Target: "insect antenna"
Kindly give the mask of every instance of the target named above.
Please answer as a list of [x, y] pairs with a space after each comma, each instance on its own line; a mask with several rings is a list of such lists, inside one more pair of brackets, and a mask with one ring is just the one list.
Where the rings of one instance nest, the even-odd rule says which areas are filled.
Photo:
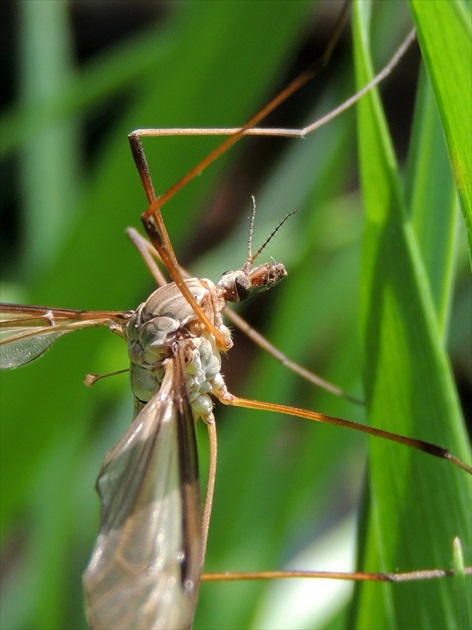
[[252, 265], [272, 239], [289, 217], [296, 213], [296, 210], [289, 212], [276, 226], [256, 252], [252, 255], [252, 247], [256, 206], [255, 197], [252, 196], [253, 207], [249, 219], [247, 259], [242, 270], [246, 270], [248, 266]]

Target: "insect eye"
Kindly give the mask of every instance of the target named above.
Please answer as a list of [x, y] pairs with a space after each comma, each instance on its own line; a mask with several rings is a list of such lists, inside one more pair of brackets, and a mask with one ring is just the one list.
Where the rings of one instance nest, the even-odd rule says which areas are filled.
[[239, 301], [244, 301], [242, 300], [248, 299], [252, 292], [252, 284], [249, 278], [245, 275], [242, 274], [235, 279], [235, 286]]
[[251, 279], [241, 270], [225, 272], [221, 277], [217, 285], [224, 290], [226, 300], [235, 303], [248, 298], [251, 293], [253, 286]]

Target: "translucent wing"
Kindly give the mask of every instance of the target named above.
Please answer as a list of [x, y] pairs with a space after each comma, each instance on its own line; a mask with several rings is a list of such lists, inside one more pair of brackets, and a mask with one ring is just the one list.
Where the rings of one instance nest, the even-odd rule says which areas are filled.
[[14, 368], [28, 363], [39, 357], [61, 336], [72, 331], [93, 326], [108, 326], [115, 332], [122, 334], [123, 327], [127, 319], [127, 314], [119, 312], [83, 311], [32, 306], [22, 306], [11, 304], [0, 304], [0, 369], [7, 369]]
[[101, 521], [99, 534], [89, 565], [84, 574], [89, 624], [94, 629], [156, 629], [189, 628], [193, 619], [202, 561], [200, 502], [194, 422], [183, 378], [181, 358], [179, 352], [167, 364], [164, 380], [159, 391], [139, 413], [124, 436], [107, 455], [97, 483], [101, 501]]

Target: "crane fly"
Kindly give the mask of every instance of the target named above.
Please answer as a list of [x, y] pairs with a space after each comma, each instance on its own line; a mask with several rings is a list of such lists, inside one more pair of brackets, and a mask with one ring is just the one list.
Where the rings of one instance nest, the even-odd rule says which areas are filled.
[[[188, 394], [188, 386], [182, 376], [186, 362], [194, 369], [196, 364], [188, 356], [189, 349], [185, 342], [182, 346], [179, 339], [170, 356], [164, 357], [167, 362], [162, 368], [163, 378], [159, 395], [153, 396], [148, 404], [141, 408], [146, 397], [138, 396], [137, 408], [138, 414], [132, 426], [125, 436], [107, 456], [101, 476], [103, 483], [110, 471], [116, 472], [112, 465], [116, 466], [116, 460], [121, 459], [120, 480], [132, 484], [134, 478], [130, 474], [131, 457], [127, 451], [146, 454], [147, 440], [141, 441], [138, 426], [146, 433], [146, 438], [151, 438], [158, 433], [153, 424], [159, 422], [171, 431], [177, 431], [175, 419], [187, 419], [185, 426], [187, 430], [191, 423], [189, 419], [193, 415], [191, 405], [187, 404]], [[120, 335], [129, 337], [129, 333], [124, 331], [126, 327], [136, 327], [132, 322], [137, 313], [110, 312], [100, 315], [93, 312], [85, 312], [69, 311], [65, 309], [44, 309], [12, 307], [6, 310], [14, 318], [16, 332], [26, 330], [27, 342], [23, 336], [19, 342], [10, 344], [11, 352], [7, 360], [18, 363], [20, 359], [26, 361], [34, 358], [59, 337], [72, 330], [98, 325], [108, 326], [112, 331]], [[91, 623], [97, 627], [102, 627], [101, 623], [95, 624], [93, 615], [99, 608], [97, 601], [105, 603], [108, 608], [112, 607], [119, 621], [114, 623], [114, 627], [131, 627], [125, 615], [129, 612], [129, 607], [125, 605], [123, 610], [117, 606], [123, 603], [120, 590], [116, 591], [116, 599], [110, 599], [110, 592], [115, 595], [99, 565], [100, 560], [106, 547], [103, 543], [103, 536], [107, 535], [106, 545], [110, 544], [111, 533], [106, 529], [109, 525], [103, 523], [96, 550], [89, 567], [89, 584], [93, 584], [94, 595], [97, 599], [91, 603]], [[179, 570], [186, 575], [185, 580], [181, 581], [177, 597], [188, 598], [191, 604], [180, 603], [173, 606], [172, 610], [178, 607], [184, 611], [177, 621], [169, 621], [170, 625], [181, 627], [190, 624], [191, 614], [187, 611], [193, 608], [199, 569], [190, 571], [191, 578], [182, 570], [182, 566], [189, 564], [199, 565], [201, 549], [198, 543], [185, 547], [186, 553], [173, 550], [173, 554], [179, 556]], [[205, 327], [200, 319], [193, 317], [188, 304], [179, 293], [175, 293], [175, 285], [168, 285], [172, 300], [179, 302], [179, 310], [184, 309], [186, 314], [184, 319], [191, 318], [185, 325], [191, 330], [185, 330], [192, 340], [198, 340], [205, 337]], [[194, 438], [191, 430], [186, 438], [180, 440], [181, 447], [179, 461], [185, 462], [189, 469], [187, 473], [180, 472], [180, 477], [185, 479], [188, 486], [195, 485]], [[139, 597], [144, 598], [152, 610], [153, 598], [153, 590], [159, 582], [159, 577], [166, 574], [160, 570], [157, 575], [151, 571], [150, 580], [145, 587], [140, 581]], [[199, 538], [199, 526], [194, 522], [187, 522], [187, 538], [194, 540]], [[157, 551], [158, 532], [154, 538], [147, 532], [150, 539], [150, 548], [143, 551], [155, 556]], [[114, 499], [111, 506], [102, 505], [104, 515], [108, 516], [119, 507], [118, 499]], [[136, 494], [136, 489], [130, 490], [121, 483], [115, 488], [117, 495], [128, 492]], [[190, 500], [194, 508], [188, 512], [194, 517], [197, 503], [197, 492], [193, 491]], [[123, 553], [128, 549], [123, 544], [124, 537], [120, 531], [118, 545]], [[158, 592], [160, 597], [174, 597], [166, 587]], [[171, 476], [176, 474], [176, 465], [175, 461], [167, 466]], [[219, 341], [221, 348], [225, 349], [226, 332], [223, 332]], [[195, 293], [202, 292], [200, 284], [188, 285]], [[148, 224], [149, 235], [153, 239], [157, 238], [154, 228]], [[166, 425], [164, 410], [175, 420]], [[179, 500], [174, 499], [173, 513], [177, 515]], [[129, 573], [131, 560], [127, 558], [120, 558], [125, 562]], [[131, 459], [138, 467], [141, 459], [136, 455]], [[173, 449], [161, 454], [163, 458], [170, 457]], [[159, 487], [157, 483], [150, 492], [159, 493]], [[175, 433], [166, 439], [175, 444]], [[197, 332], [191, 329], [195, 325], [204, 329]], [[101, 598], [100, 586], [104, 587], [106, 594]], [[138, 376], [137, 380], [139, 388], [144, 378]], [[124, 516], [119, 513], [113, 516], [119, 520]], [[160, 448], [165, 443], [164, 439], [155, 447]], [[147, 311], [144, 305], [138, 312]], [[163, 235], [158, 229], [157, 239]], [[152, 304], [152, 296], [145, 304]], [[174, 575], [169, 581], [174, 583]], [[191, 353], [197, 349], [191, 347]], [[212, 343], [211, 337], [206, 342]], [[172, 478], [169, 483], [176, 483]], [[154, 217], [154, 209], [150, 216]], [[152, 308], [160, 309], [159, 305]], [[137, 480], [140, 474], [137, 470]], [[25, 359], [25, 352], [29, 353]], [[120, 621], [125, 624], [120, 626]]]

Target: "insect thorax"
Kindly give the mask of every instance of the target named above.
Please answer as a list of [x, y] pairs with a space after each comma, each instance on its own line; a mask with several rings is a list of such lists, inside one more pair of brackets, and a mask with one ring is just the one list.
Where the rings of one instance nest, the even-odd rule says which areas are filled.
[[[156, 290], [145, 302], [140, 305], [130, 319], [126, 327], [130, 362], [130, 380], [135, 399], [135, 408], [138, 412], [159, 390], [164, 374], [166, 362], [173, 356], [177, 345], [184, 346], [184, 376], [190, 403], [195, 418], [202, 417], [206, 419], [211, 418], [213, 405], [209, 393], [218, 394], [227, 390], [220, 372], [221, 364], [220, 352], [215, 339], [206, 329], [176, 285], [171, 283]], [[221, 296], [221, 290], [208, 280], [193, 278], [185, 281], [195, 299], [209, 318], [231, 343], [230, 331], [223, 323], [221, 312], [225, 306], [225, 301]]]

